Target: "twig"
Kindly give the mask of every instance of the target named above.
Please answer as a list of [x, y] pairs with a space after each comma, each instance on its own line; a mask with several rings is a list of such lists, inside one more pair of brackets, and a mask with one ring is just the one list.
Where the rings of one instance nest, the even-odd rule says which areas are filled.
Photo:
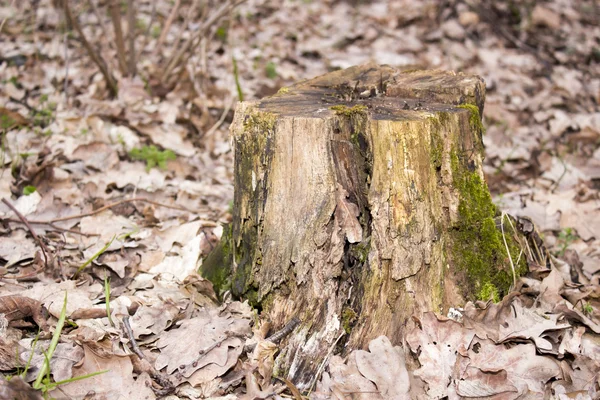
[[138, 201], [147, 203], [162, 207], [192, 213], [196, 212], [189, 210], [182, 207], [168, 205], [152, 201], [147, 199], [141, 198], [132, 198], [130, 199], [124, 199], [104, 206], [91, 212], [57, 218], [49, 220], [45, 220], [29, 221], [30, 223], [37, 224], [45, 224], [49, 225], [58, 222], [81, 218], [98, 214], [106, 210], [125, 203], [135, 202]]
[[186, 55], [192, 47], [192, 45], [198, 41], [206, 32], [210, 27], [231, 9], [244, 2], [246, 0], [230, 0], [226, 2], [216, 11], [205, 20], [196, 33], [190, 37], [182, 47], [176, 52], [174, 54], [169, 61], [161, 77], [161, 81], [165, 81], [170, 76], [173, 71], [181, 62], [185, 62], [190, 55], [191, 54]]
[[[13, 102], [21, 105], [28, 109], [31, 112], [36, 113], [40, 113], [40, 111], [35, 108], [31, 106], [24, 100], [22, 100], [9, 96], [9, 100]], [[24, 97], [27, 98], [27, 96]]]
[[153, 4], [150, 20], [147, 27], [145, 32], [144, 35], [142, 43], [136, 55], [135, 54], [136, 65], [137, 65], [145, 48], [148, 43], [149, 37], [151, 33], [151, 28], [155, 20], [156, 16], [156, 1], [154, 1]]
[[44, 256], [45, 264], [46, 268], [48, 265], [48, 258], [47, 254], [49, 252], [45, 244], [40, 239], [35, 232], [31, 226], [26, 218], [5, 198], [2, 198], [2, 202], [10, 208], [27, 228], [40, 247]]
[[205, 133], [204, 137], [209, 137], [217, 131], [218, 129], [223, 123], [228, 114], [231, 109], [233, 103], [233, 99], [230, 99], [226, 104], [226, 106], [223, 111], [218, 121]]
[[141, 351], [134, 337], [134, 334], [129, 322], [129, 316], [125, 316], [123, 319], [123, 326], [130, 341], [133, 352], [135, 353], [140, 360], [138, 367], [141, 368], [142, 372], [147, 372], [153, 380], [154, 379], [163, 389], [161, 390], [156, 390], [153, 386], [152, 389], [156, 395], [162, 397], [167, 395], [175, 390], [175, 387], [168, 377], [155, 369], [153, 365], [149, 362]]
[[130, 77], [134, 77], [136, 74], [136, 63], [135, 40], [135, 34], [136, 12], [133, 0], [128, 0], [127, 12], [128, 24], [129, 58], [128, 69]]
[[336, 346], [339, 341], [346, 333], [347, 332], [343, 331], [342, 332], [330, 347], [326, 356], [321, 363], [318, 368], [316, 373], [313, 378], [311, 383], [309, 386], [308, 394], [309, 396], [312, 391], [314, 387], [314, 386], [318, 380], [320, 375], [323, 371], [324, 367]]
[[[31, 224], [36, 225], [47, 225], [49, 226], [56, 231], [62, 232], [66, 232], [87, 237], [101, 236], [100, 235], [100, 234], [85, 233], [77, 231], [71, 229], [63, 228], [51, 223], [41, 223], [34, 221], [27, 221]], [[2, 220], [10, 222], [18, 223], [22, 223], [23, 222], [19, 219], [7, 218], [3, 218]]]
[[[9, 17], [5, 17], [0, 24], [0, 33], [2, 33], [2, 30], [5, 23], [8, 18]], [[15, 0], [12, 0], [10, 7], [11, 8], [15, 7], [14, 6]]]
[[[98, 20], [103, 37], [106, 38], [108, 37], [108, 31], [104, 22], [104, 20], [98, 9], [94, 0], [88, 0], [88, 2], [91, 6], [92, 10], [94, 14]], [[109, 47], [111, 42], [112, 41], [109, 41]]]
[[169, 31], [174, 20], [177, 15], [181, 2], [181, 0], [176, 0], [175, 4], [168, 17], [164, 27], [162, 30], [154, 50], [152, 54], [153, 56], [160, 53], [161, 48], [163, 43]]
[[126, 51], [124, 42], [121, 21], [119, 1], [115, 0], [110, 0], [109, 5], [109, 10], [112, 22], [115, 35], [115, 40], [117, 48], [117, 53], [119, 68], [123, 76], [127, 75]]
[[133, 332], [131, 326], [129, 322], [129, 316], [125, 316], [124, 318], [123, 316], [123, 324], [126, 332], [131, 344], [132, 350], [139, 358], [143, 360], [146, 359], [145, 355], [142, 353], [136, 341], [135, 340]]
[[506, 251], [510, 262], [513, 278], [513, 288], [516, 287], [516, 272], [515, 267], [506, 239], [506, 237], [504, 229], [504, 219], [506, 216], [509, 220], [510, 225], [514, 232], [514, 226], [512, 226], [512, 222], [510, 221], [510, 217], [504, 212], [502, 212], [501, 217], [501, 228], [502, 236]]
[[99, 68], [107, 83], [108, 88], [112, 96], [117, 96], [117, 85], [115, 80], [109, 70], [107, 65], [99, 54], [92, 47], [85, 36], [76, 18], [73, 18], [69, 5], [69, 0], [64, 0], [64, 9], [68, 24], [70, 24], [77, 32], [83, 45], [94, 62]]
[[65, 95], [68, 104], [69, 95], [68, 97], [68, 91], [69, 69], [69, 62], [68, 41], [68, 35], [66, 31], [65, 31], [63, 35], [64, 47], [65, 69], [65, 75], [63, 85], [63, 92]]

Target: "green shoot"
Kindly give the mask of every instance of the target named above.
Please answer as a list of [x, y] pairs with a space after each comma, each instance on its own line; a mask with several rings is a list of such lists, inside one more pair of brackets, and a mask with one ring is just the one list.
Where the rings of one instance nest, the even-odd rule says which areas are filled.
[[106, 309], [108, 320], [110, 324], [110, 325], [114, 327], [115, 325], [112, 319], [110, 309], [110, 279], [107, 274], [107, 276], [105, 276], [104, 284]]
[[572, 228], [564, 228], [559, 234], [557, 242], [557, 245], [559, 249], [557, 253], [558, 256], [561, 257], [565, 254], [565, 252], [570, 245], [577, 240], [578, 236]]
[[591, 315], [593, 312], [594, 311], [592, 305], [588, 302], [586, 302], [583, 306], [583, 312], [588, 315]]
[[[24, 370], [20, 375], [24, 380], [25, 378], [28, 370], [31, 364], [32, 359], [34, 355], [34, 350], [36, 347], [39, 337], [39, 332], [38, 332], [31, 346], [31, 352], [27, 362], [25, 366]], [[17, 359], [21, 359], [18, 356]], [[17, 350], [18, 352], [18, 347]]]
[[176, 155], [173, 151], [168, 149], [163, 151], [158, 150], [156, 146], [153, 145], [149, 146], [144, 146], [140, 148], [134, 148], [129, 152], [129, 156], [134, 160], [142, 160], [146, 162], [146, 171], [148, 172], [151, 168], [157, 167], [160, 169], [165, 169], [167, 165], [167, 161], [176, 159]]
[[244, 101], [244, 97], [243, 93], [239, 79], [239, 75], [237, 61], [234, 56], [233, 58], [232, 56], [233, 70], [234, 78], [236, 86], [239, 101]]
[[75, 279], [77, 276], [84, 268], [90, 264], [97, 258], [105, 252], [110, 246], [114, 240], [116, 236], [113, 236], [113, 238], [91, 257], [82, 265], [80, 266], [71, 279]]
[[276, 70], [276, 66], [274, 62], [270, 62], [266, 64], [265, 71], [267, 78], [272, 79], [276, 79], [278, 76], [278, 74]]
[[37, 187], [28, 185], [24, 187], [23, 192], [24, 195], [28, 196], [36, 192], [36, 188]]
[[65, 290], [65, 295], [62, 310], [55, 329], [50, 345], [46, 353], [46, 361], [42, 365], [38, 373], [38, 375], [32, 386], [34, 389], [39, 390], [45, 389], [46, 385], [42, 383], [44, 377], [50, 370], [50, 365], [49, 361], [53, 355], [59, 340], [61, 332], [65, 322], [66, 318], [67, 294]]

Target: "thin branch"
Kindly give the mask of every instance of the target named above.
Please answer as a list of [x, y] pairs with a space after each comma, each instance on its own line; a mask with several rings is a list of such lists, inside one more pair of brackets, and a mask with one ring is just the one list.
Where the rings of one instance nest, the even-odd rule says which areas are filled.
[[152, 201], [147, 199], [141, 198], [132, 198], [130, 199], [124, 199], [104, 206], [96, 210], [86, 213], [51, 219], [52, 220], [45, 220], [29, 221], [29, 223], [36, 224], [45, 224], [49, 225], [54, 223], [59, 222], [91, 216], [98, 214], [106, 210], [117, 206], [122, 204], [139, 201], [151, 204], [158, 206], [167, 208], [191, 213], [195, 214], [196, 212], [187, 209], [182, 207], [168, 205]]
[[133, 352], [141, 359], [146, 359], [145, 355], [142, 352], [138, 345], [136, 340], [135, 339], [134, 334], [129, 321], [130, 316], [126, 316], [122, 319], [124, 327], [124, 328], [130, 341], [130, 344]]
[[223, 4], [220, 8], [211, 15], [203, 23], [195, 34], [190, 37], [186, 42], [170, 59], [161, 77], [161, 81], [165, 81], [171, 74], [176, 67], [182, 62], [186, 62], [190, 55], [188, 51], [192, 49], [194, 43], [197, 43], [201, 37], [205, 35], [208, 29], [216, 23], [219, 19], [233, 8], [245, 1], [246, 0], [229, 0]]
[[[85, 233], [70, 229], [59, 227], [54, 224], [50, 223], [42, 223], [34, 221], [27, 221], [33, 225], [47, 225], [53, 229], [53, 230], [61, 232], [65, 232], [77, 235], [88, 237], [92, 237], [101, 236], [100, 234]], [[7, 218], [1, 219], [4, 221], [16, 223], [22, 223], [21, 219]]]
[[68, 103], [69, 103], [68, 89], [69, 73], [69, 67], [70, 61], [68, 49], [68, 35], [66, 31], [65, 31], [63, 35], [64, 47], [65, 69], [65, 75], [63, 85], [63, 91]]
[[48, 264], [48, 255], [49, 251], [46, 246], [43, 242], [37, 235], [31, 226], [26, 218], [5, 198], [2, 198], [2, 202], [10, 208], [27, 228], [40, 247], [44, 256], [45, 264], [47, 268]]
[[125, 76], [127, 75], [127, 71], [126, 52], [123, 35], [122, 29], [120, 12], [120, 8], [118, 0], [111, 0], [109, 3], [109, 10], [112, 22], [115, 35], [115, 40], [117, 48], [117, 54], [119, 67], [122, 75]]
[[136, 61], [136, 65], [138, 63], [145, 48], [148, 43], [151, 32], [151, 28], [156, 18], [156, 1], [154, 1], [153, 4], [150, 20], [147, 27], [145, 32], [144, 35], [142, 43], [135, 57]]
[[70, 24], [77, 32], [83, 45], [94, 62], [99, 68], [107, 83], [107, 87], [113, 96], [117, 96], [117, 85], [115, 79], [110, 72], [105, 62], [102, 58], [101, 55], [96, 52], [90, 44], [84, 34], [76, 18], [73, 17], [69, 5], [69, 0], [64, 0], [64, 9], [68, 24]]
[[[1, 34], [4, 25], [8, 18], [8, 16], [4, 18], [0, 24], [0, 32]], [[13, 8], [14, 6], [15, 0], [12, 0], [11, 3], [10, 8]]]
[[135, 50], [136, 22], [136, 12], [134, 2], [133, 0], [128, 0], [127, 12], [128, 26], [129, 57], [128, 70], [130, 76], [133, 77], [136, 75], [136, 54]]
[[176, 0], [175, 4], [169, 16], [168, 17], [164, 27], [161, 32], [154, 50], [152, 54], [153, 56], [160, 53], [161, 48], [163, 43], [179, 10], [180, 5], [182, 0]]
[[224, 108], [220, 118], [219, 119], [205, 134], [204, 137], [209, 137], [213, 135], [223, 123], [228, 114], [231, 109], [233, 104], [233, 99], [228, 99], [230, 100], [226, 103], [226, 107]]
[[[94, 0], [88, 0], [88, 2], [91, 6], [92, 10], [94, 14], [98, 20], [103, 37], [106, 38], [108, 37], [108, 31], [105, 24], [101, 14], [98, 9]], [[110, 46], [110, 42], [109, 40], [109, 44]]]

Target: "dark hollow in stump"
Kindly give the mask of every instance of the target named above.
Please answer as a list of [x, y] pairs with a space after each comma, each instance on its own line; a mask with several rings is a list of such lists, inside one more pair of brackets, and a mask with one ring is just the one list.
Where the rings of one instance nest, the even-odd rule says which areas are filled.
[[497, 226], [497, 214], [482, 173], [483, 150], [481, 117], [485, 94], [484, 80], [476, 76], [440, 71], [401, 72], [388, 66], [362, 65], [300, 82], [267, 99], [238, 103], [231, 129], [235, 152], [235, 191], [233, 221], [216, 251], [204, 262], [203, 271], [221, 291], [226, 288], [262, 309], [262, 317], [270, 319], [276, 330], [296, 316], [302, 323], [283, 343], [274, 373], [289, 377], [301, 388], [310, 387], [322, 362], [332, 353], [363, 347], [378, 335], [387, 335], [394, 344], [401, 344], [403, 336], [415, 324], [410, 317], [431, 310], [442, 313], [468, 299], [496, 299], [506, 293], [515, 279], [527, 269], [524, 262], [517, 263], [519, 255], [514, 239], [504, 226], [504, 235]]

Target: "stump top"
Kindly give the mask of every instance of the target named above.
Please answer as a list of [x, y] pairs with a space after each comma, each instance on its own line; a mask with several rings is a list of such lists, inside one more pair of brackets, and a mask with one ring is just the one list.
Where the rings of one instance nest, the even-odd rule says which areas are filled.
[[275, 95], [260, 101], [259, 107], [286, 116], [318, 117], [327, 115], [326, 110], [338, 105], [350, 106], [363, 105], [368, 107], [374, 119], [384, 119], [399, 120], [420, 118], [418, 111], [429, 112], [443, 111], [450, 112], [458, 112], [455, 106], [466, 103], [476, 105], [482, 113], [485, 94], [485, 84], [479, 76], [438, 70], [410, 71], [400, 71], [386, 65], [367, 64], [333, 72], [312, 79], [299, 82], [287, 88], [283, 88]]

